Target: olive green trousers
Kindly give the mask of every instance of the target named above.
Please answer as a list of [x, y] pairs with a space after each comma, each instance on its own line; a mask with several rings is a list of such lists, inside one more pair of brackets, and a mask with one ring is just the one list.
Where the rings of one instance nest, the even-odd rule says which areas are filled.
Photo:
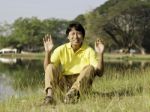
[[49, 64], [46, 69], [45, 74], [45, 91], [47, 94], [47, 89], [49, 88], [53, 90], [54, 91], [58, 88], [62, 91], [68, 91], [70, 89], [75, 89], [82, 93], [85, 92], [89, 92], [87, 91], [91, 88], [93, 80], [96, 75], [95, 74], [95, 70], [93, 66], [89, 65], [85, 66], [82, 71], [78, 74], [66, 75], [62, 75], [61, 70], [56, 67], [52, 64]]

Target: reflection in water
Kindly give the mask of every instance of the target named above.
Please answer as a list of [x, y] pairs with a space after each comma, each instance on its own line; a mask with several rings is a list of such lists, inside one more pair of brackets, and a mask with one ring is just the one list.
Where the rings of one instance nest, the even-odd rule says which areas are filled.
[[[15, 63], [5, 63], [2, 61], [0, 61], [0, 100], [2, 100], [2, 98], [7, 98], [5, 97], [15, 95], [20, 93], [17, 92], [21, 92], [29, 88], [32, 90], [38, 88], [39, 86], [43, 86], [44, 88], [44, 75], [43, 64], [43, 60], [28, 60], [16, 59]], [[125, 75], [126, 71], [127, 70], [131, 70], [131, 71], [136, 69], [139, 70], [144, 69], [150, 66], [150, 63], [141, 61], [143, 62], [124, 61], [105, 61], [105, 71], [112, 69], [111, 70], [113, 70], [114, 69], [122, 75]], [[110, 75], [111, 73], [111, 71], [110, 70]]]
[[8, 76], [7, 78], [5, 74], [0, 74], [0, 101], [10, 96], [15, 95], [15, 92], [11, 85], [11, 80], [10, 80]]
[[8, 63], [8, 64], [12, 63], [16, 63], [17, 61], [17, 59], [15, 58], [0, 58], [0, 62], [3, 63]]
[[[43, 73], [44, 75], [42, 60], [24, 60], [18, 59], [17, 58], [16, 63], [12, 63], [8, 64], [9, 63], [4, 63], [0, 62], [0, 80], [4, 80], [0, 82], [0, 100], [2, 96], [3, 97], [4, 97], [4, 93], [6, 93], [10, 95], [19, 94], [24, 90], [29, 88], [33, 90], [34, 89], [35, 89], [39, 86], [45, 85], [43, 83], [44, 77]], [[7, 84], [5, 83], [8, 82]]]
[[118, 60], [112, 61], [108, 60], [110, 61], [105, 61], [105, 64], [108, 66], [116, 68], [120, 68], [118, 69], [125, 71], [123, 70], [129, 69], [133, 69], [131, 70], [135, 69], [139, 69], [141, 70], [145, 69], [150, 66], [150, 62], [144, 60], [140, 61], [125, 60], [120, 60], [116, 61]]

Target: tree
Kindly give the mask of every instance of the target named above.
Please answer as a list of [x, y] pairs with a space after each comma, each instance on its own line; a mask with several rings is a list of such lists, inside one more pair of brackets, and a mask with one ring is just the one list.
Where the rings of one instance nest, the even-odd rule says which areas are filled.
[[111, 38], [119, 47], [124, 48], [126, 52], [129, 52], [131, 48], [136, 48], [140, 50], [142, 54], [145, 54], [145, 51], [142, 45], [143, 41], [144, 37], [145, 39], [146, 34], [150, 28], [149, 23], [150, 25], [150, 20], [149, 22], [150, 16], [150, 7], [145, 5], [140, 5], [140, 6], [129, 8], [131, 9], [126, 10], [120, 14], [121, 15], [115, 17], [108, 22], [108, 23], [104, 25], [103, 29]]
[[13, 30], [11, 36], [12, 40], [14, 40], [15, 44], [11, 43], [11, 44], [15, 45], [14, 47], [18, 48], [20, 52], [23, 48], [23, 50], [32, 51], [38, 51], [43, 49], [41, 49], [43, 46], [43, 38], [47, 33], [52, 34], [52, 36], [58, 45], [59, 44], [61, 43], [66, 40], [65, 39], [64, 37], [65, 35], [64, 29], [65, 30], [67, 25], [67, 21], [63, 20], [53, 19], [55, 18], [49, 19], [47, 19], [42, 21], [36, 18], [37, 17], [34, 17], [30, 18], [19, 18], [14, 22], [13, 26]]
[[67, 40], [65, 32], [68, 24], [68, 21], [64, 20], [61, 20], [53, 18], [51, 19], [47, 19], [43, 20], [42, 29], [43, 34], [42, 39], [44, 35], [47, 34], [51, 34], [55, 43], [56, 47], [57, 46], [63, 43]]
[[7, 23], [4, 23], [0, 25], [0, 48], [6, 47], [10, 45], [8, 44], [9, 42], [9, 38], [11, 34], [12, 30], [12, 25]]
[[150, 26], [149, 25], [149, 13], [150, 1], [146, 0], [110, 0], [103, 4], [104, 5], [98, 7], [94, 10], [85, 15], [86, 25], [87, 30], [89, 37], [93, 36], [92, 40], [91, 41], [95, 40], [93, 38], [97, 37], [104, 38], [104, 40], [108, 40], [106, 42], [106, 47], [110, 47], [113, 49], [118, 49], [122, 48], [126, 49], [126, 52], [129, 52], [130, 49], [133, 48], [139, 49], [143, 54], [145, 52], [144, 47], [149, 45], [145, 43], [144, 44], [144, 40], [148, 40], [149, 33], [148, 32]]

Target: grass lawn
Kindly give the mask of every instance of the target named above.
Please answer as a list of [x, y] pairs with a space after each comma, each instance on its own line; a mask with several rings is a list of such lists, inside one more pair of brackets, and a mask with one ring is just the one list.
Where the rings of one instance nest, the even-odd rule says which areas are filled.
[[119, 70], [119, 68], [112, 68], [106, 67], [103, 77], [97, 78], [99, 77], [96, 78], [93, 84], [93, 90], [89, 95], [83, 96], [82, 96], [77, 104], [65, 104], [60, 101], [58, 97], [57, 98], [57, 103], [54, 107], [54, 105], [43, 106], [43, 107], [38, 106], [43, 100], [44, 97], [43, 88], [44, 85], [39, 84], [37, 89], [33, 90], [29, 88], [26, 89], [27, 93], [26, 95], [20, 96], [14, 96], [2, 102], [0, 102], [0, 112], [150, 112], [150, 69], [148, 68], [147, 68], [143, 70], [137, 69], [133, 69], [135, 70], [127, 69], [124, 73], [124, 71]]

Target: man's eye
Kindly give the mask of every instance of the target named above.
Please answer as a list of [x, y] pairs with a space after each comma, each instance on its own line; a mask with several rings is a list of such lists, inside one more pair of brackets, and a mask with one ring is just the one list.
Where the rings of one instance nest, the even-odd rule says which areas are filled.
[[79, 32], [77, 33], [80, 35], [83, 33]]
[[83, 34], [80, 32], [72, 32], [71, 35], [76, 35], [74, 34], [81, 35]]

